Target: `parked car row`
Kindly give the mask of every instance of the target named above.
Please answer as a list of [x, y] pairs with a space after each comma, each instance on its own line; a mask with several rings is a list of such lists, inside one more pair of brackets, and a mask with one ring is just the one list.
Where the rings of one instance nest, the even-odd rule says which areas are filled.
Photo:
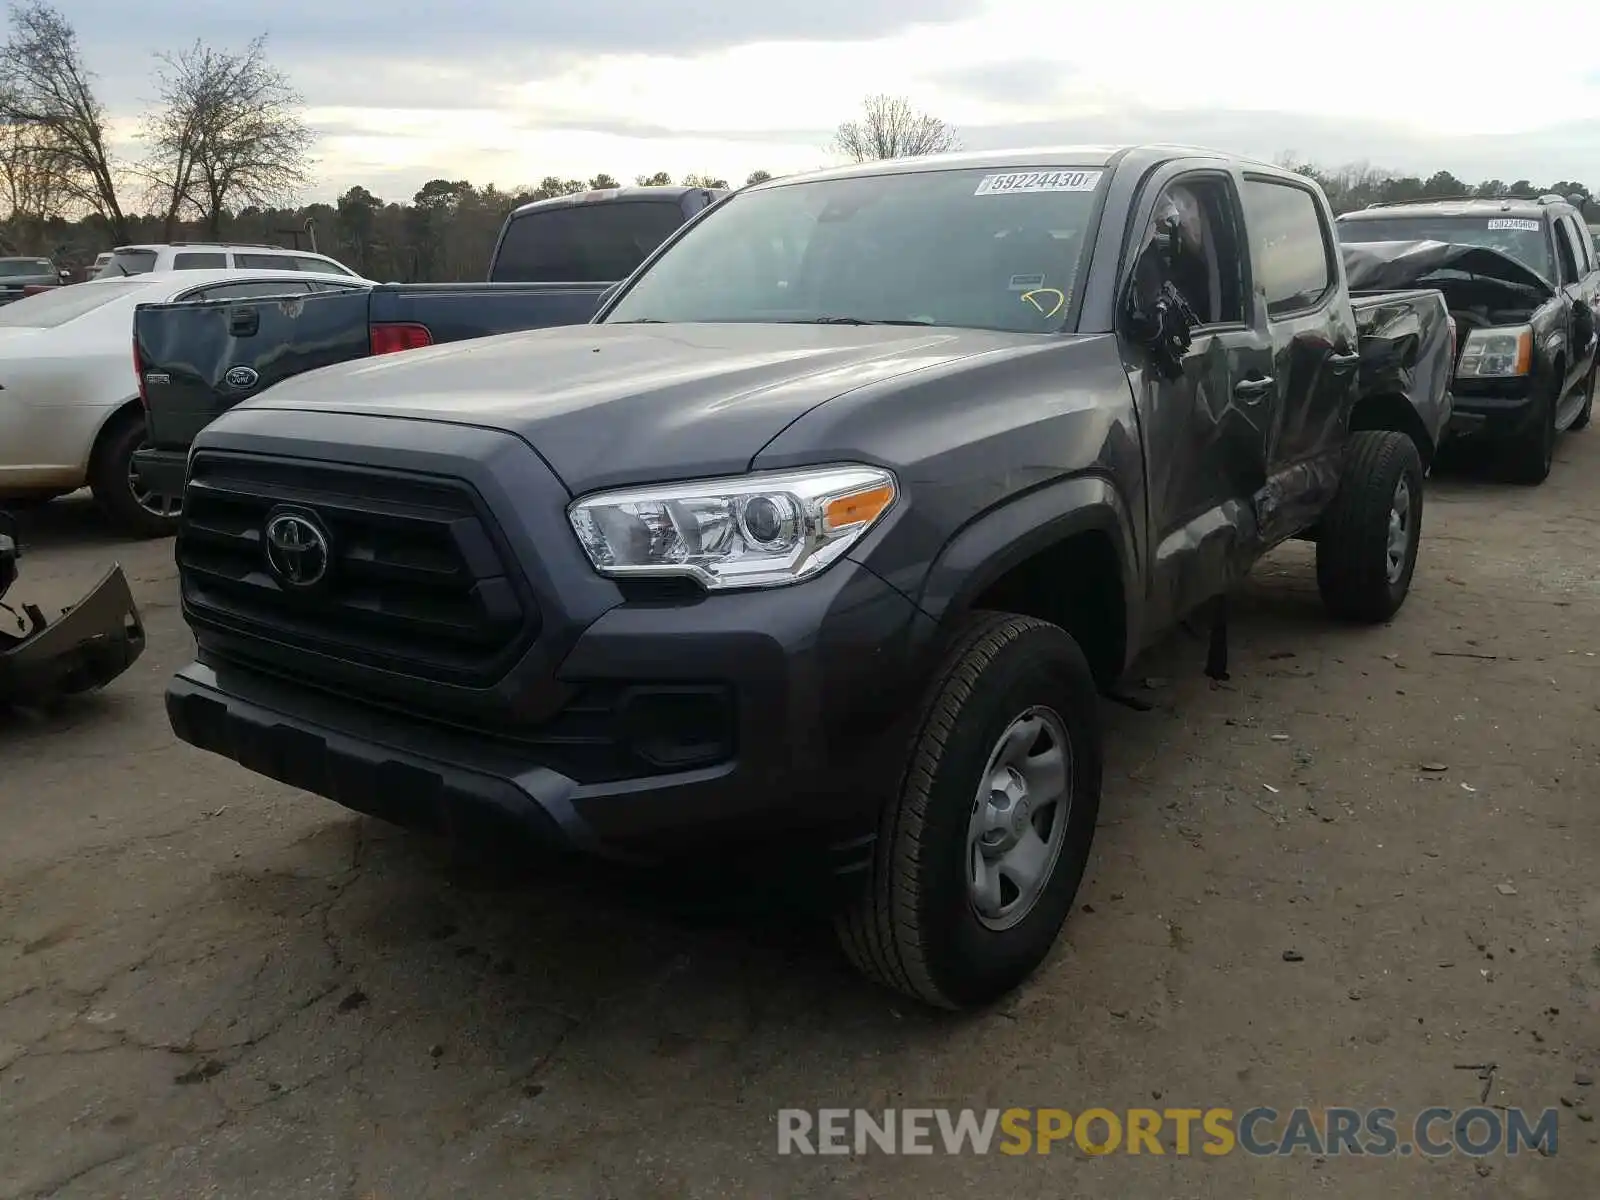
[[349, 275], [237, 269], [179, 270], [112, 276], [43, 292], [0, 308], [0, 507], [42, 502], [87, 486], [115, 526], [124, 533], [147, 537], [174, 533], [182, 486], [168, 493], [152, 490], [133, 469], [134, 453], [147, 442], [147, 421], [129, 351], [135, 309], [141, 302], [182, 300], [213, 311], [219, 302], [238, 297], [305, 297], [323, 291], [361, 289], [371, 284]]

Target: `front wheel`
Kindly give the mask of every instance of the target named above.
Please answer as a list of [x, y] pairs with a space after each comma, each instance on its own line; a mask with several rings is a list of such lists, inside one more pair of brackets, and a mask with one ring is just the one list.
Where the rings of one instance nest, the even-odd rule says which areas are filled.
[[133, 456], [146, 442], [146, 424], [142, 417], [125, 414], [114, 419], [104, 432], [92, 458], [88, 482], [94, 498], [119, 531], [132, 537], [151, 538], [168, 536], [177, 532], [182, 498], [157, 494], [143, 484], [134, 467]]
[[1096, 688], [1083, 652], [1063, 629], [1032, 618], [1002, 613], [976, 613], [960, 630], [923, 698], [897, 788], [883, 812], [870, 886], [836, 920], [846, 956], [868, 977], [933, 1006], [961, 1010], [998, 1000], [1028, 978], [1049, 953], [1077, 893], [1093, 839], [1101, 789], [1101, 739]]
[[1597, 380], [1600, 376], [1600, 352], [1597, 352], [1597, 359], [1586, 380], [1584, 404], [1578, 414], [1569, 427], [1569, 431], [1579, 431], [1587, 427], [1591, 420]]
[[1344, 471], [1335, 497], [1321, 519], [1316, 558], [1317, 585], [1326, 606], [1334, 616], [1369, 623], [1382, 623], [1392, 618], [1406, 599], [1417, 560], [1423, 516], [1423, 473], [1417, 448], [1406, 434], [1389, 431], [1354, 432], [1346, 448]]
[[1537, 411], [1531, 424], [1508, 446], [1504, 461], [1505, 471], [1511, 482], [1532, 486], [1542, 484], [1552, 471], [1557, 433], [1556, 421], [1559, 396], [1553, 390], [1536, 399]]

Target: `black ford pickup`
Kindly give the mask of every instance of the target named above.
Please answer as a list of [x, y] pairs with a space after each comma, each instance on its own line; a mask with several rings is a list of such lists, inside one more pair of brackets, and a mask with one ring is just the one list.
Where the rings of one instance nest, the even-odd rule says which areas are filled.
[[196, 431], [231, 405], [293, 375], [352, 359], [514, 331], [587, 322], [607, 289], [628, 276], [670, 233], [728, 193], [700, 188], [653, 186], [607, 189], [528, 203], [506, 217], [491, 258], [487, 283], [385, 285], [288, 299], [260, 298], [140, 305], [135, 313], [134, 352], [149, 429], [149, 444], [135, 455], [135, 467], [145, 485], [158, 495], [181, 496], [188, 448]]
[[1551, 471], [1558, 431], [1584, 429], [1591, 419], [1597, 376], [1597, 328], [1600, 324], [1600, 265], [1577, 208], [1557, 195], [1532, 199], [1460, 199], [1376, 206], [1341, 216], [1337, 223], [1352, 289], [1424, 286], [1442, 291], [1461, 335], [1454, 375], [1451, 437], [1491, 442], [1514, 481], [1541, 484]]
[[632, 860], [689, 859], [705, 873], [805, 867], [834, 902], [844, 949], [869, 976], [936, 1006], [981, 1005], [1028, 977], [1053, 944], [1085, 871], [1101, 792], [1100, 693], [1115, 694], [1134, 657], [1191, 614], [1213, 619], [1209, 673], [1226, 673], [1226, 595], [1265, 551], [1294, 536], [1316, 540], [1317, 580], [1330, 610], [1355, 622], [1386, 622], [1404, 603], [1418, 557], [1426, 457], [1447, 415], [1449, 331], [1438, 292], [1367, 297], [1370, 355], [1348, 292], [1327, 201], [1315, 184], [1270, 165], [1161, 146], [955, 155], [821, 172], [745, 189], [676, 234], [586, 325], [497, 337], [306, 374], [226, 413], [197, 436], [175, 557], [197, 657], [170, 682], [166, 709], [178, 737], [277, 779], [409, 827], [474, 836], [509, 824], [561, 846]]

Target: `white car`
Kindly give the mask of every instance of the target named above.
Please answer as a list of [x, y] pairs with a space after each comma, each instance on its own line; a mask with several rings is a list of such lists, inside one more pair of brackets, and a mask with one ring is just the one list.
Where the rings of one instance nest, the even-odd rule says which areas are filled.
[[96, 259], [94, 278], [100, 279], [156, 272], [210, 270], [234, 268], [262, 271], [295, 271], [358, 278], [349, 268], [329, 257], [312, 252], [285, 249], [274, 245], [242, 243], [183, 243], [143, 244], [120, 246]]
[[132, 353], [133, 314], [136, 304], [262, 296], [304, 295], [314, 291], [362, 289], [373, 283], [358, 277], [295, 271], [185, 270], [100, 279], [54, 289], [0, 307], [0, 506], [51, 499], [88, 485], [98, 503], [122, 532], [137, 536], [163, 536], [175, 530], [181, 497], [157, 496], [141, 485], [132, 469], [132, 456], [145, 442], [145, 420]]

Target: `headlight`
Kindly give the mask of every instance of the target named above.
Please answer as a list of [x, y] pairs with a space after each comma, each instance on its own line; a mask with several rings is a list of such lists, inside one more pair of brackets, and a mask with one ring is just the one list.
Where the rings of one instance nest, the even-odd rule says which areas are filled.
[[1468, 333], [1456, 371], [1457, 375], [1464, 378], [1496, 378], [1528, 375], [1531, 367], [1532, 349], [1532, 332], [1529, 326], [1500, 328], [1475, 328]]
[[897, 482], [889, 471], [871, 467], [844, 465], [816, 469], [752, 474], [731, 478], [642, 487], [581, 498], [569, 507], [569, 520], [592, 563], [601, 574], [613, 577], [693, 577], [709, 590], [781, 586], [813, 576], [843, 555], [891, 508], [897, 497]]

